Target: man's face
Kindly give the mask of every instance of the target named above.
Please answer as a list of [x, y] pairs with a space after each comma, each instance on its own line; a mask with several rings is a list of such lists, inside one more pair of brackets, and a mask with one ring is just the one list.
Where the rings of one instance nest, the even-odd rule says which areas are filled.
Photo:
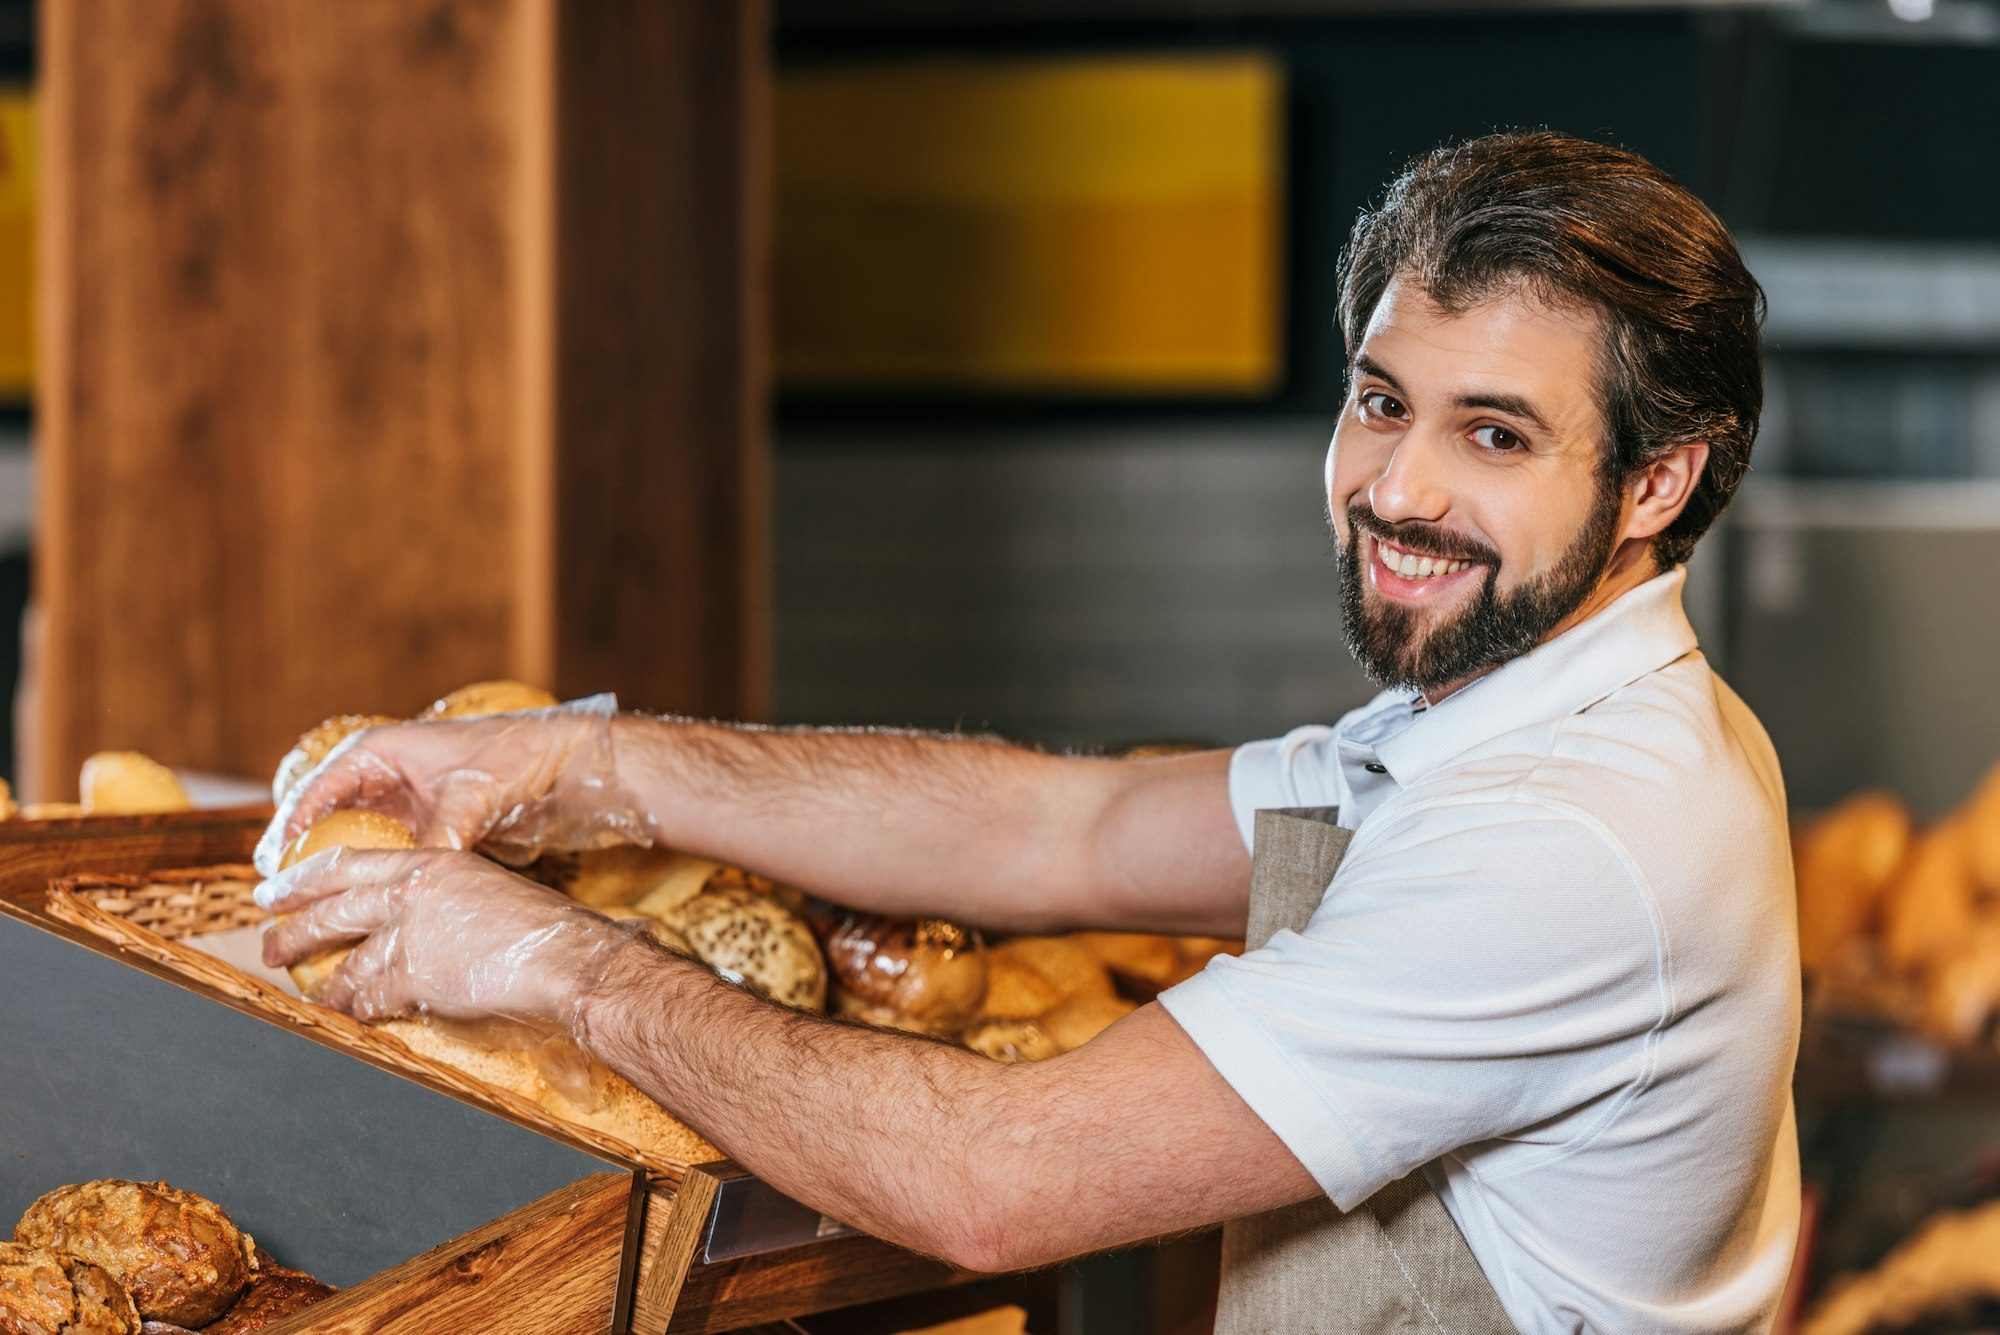
[[1397, 279], [1387, 286], [1353, 359], [1351, 383], [1325, 464], [1329, 507], [1341, 569], [1347, 640], [1364, 671], [1383, 684], [1415, 687], [1435, 699], [1543, 641], [1584, 605], [1602, 579], [1621, 530], [1623, 497], [1599, 469], [1605, 429], [1598, 401], [1599, 320], [1591, 313], [1552, 308], [1520, 292], [1506, 292], [1454, 315], [1440, 310], [1416, 284]]

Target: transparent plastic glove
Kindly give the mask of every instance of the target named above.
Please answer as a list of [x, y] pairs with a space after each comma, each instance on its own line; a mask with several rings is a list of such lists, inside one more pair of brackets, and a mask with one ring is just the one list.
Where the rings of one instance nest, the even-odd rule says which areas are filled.
[[319, 819], [337, 809], [360, 806], [393, 817], [410, 826], [422, 848], [478, 848], [513, 865], [524, 865], [548, 849], [587, 849], [619, 844], [651, 844], [648, 824], [618, 781], [613, 748], [616, 696], [602, 694], [542, 710], [371, 727], [347, 738], [293, 788], [260, 840], [252, 859], [263, 876], [275, 875], [286, 849]]
[[574, 1036], [579, 1006], [619, 953], [645, 939], [635, 924], [614, 922], [475, 853], [444, 850], [377, 851], [334, 849], [304, 860], [260, 886], [256, 901], [269, 911], [288, 915], [266, 930], [262, 953], [267, 966], [286, 966], [335, 946], [354, 946], [316, 1000], [367, 1022], [416, 1013], [456, 1021], [503, 1020], [551, 1035]]

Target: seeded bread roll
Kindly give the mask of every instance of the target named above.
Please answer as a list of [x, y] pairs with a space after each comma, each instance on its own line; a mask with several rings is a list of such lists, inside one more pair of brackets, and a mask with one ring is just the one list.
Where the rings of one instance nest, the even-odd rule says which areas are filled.
[[900, 919], [868, 914], [849, 914], [834, 925], [825, 938], [829, 963], [839, 990], [841, 1013], [870, 1022], [946, 1036], [958, 1033], [976, 1014], [988, 988], [986, 952], [976, 936], [956, 924], [939, 919]]
[[104, 1180], [57, 1188], [34, 1201], [15, 1229], [15, 1242], [48, 1249], [102, 1268], [128, 1293], [139, 1317], [198, 1328], [217, 1318], [233, 1304], [255, 1272], [254, 1244], [215, 1203], [165, 1184]]
[[136, 752], [99, 752], [85, 759], [79, 781], [81, 804], [89, 814], [139, 814], [185, 810], [193, 806], [190, 797], [173, 771], [152, 758]]
[[827, 963], [807, 924], [774, 899], [742, 886], [713, 885], [662, 915], [662, 920], [686, 939], [696, 956], [723, 976], [784, 1005], [803, 1010], [823, 1010], [827, 994]]
[[101, 1267], [40, 1248], [0, 1241], [0, 1335], [137, 1335], [142, 1324], [129, 1296]]
[[[416, 846], [416, 837], [406, 824], [375, 812], [351, 808], [334, 811], [317, 822], [298, 838], [281, 858], [281, 870], [331, 848], [407, 850]], [[288, 967], [293, 980], [305, 997], [314, 998], [350, 952], [348, 947], [336, 947]]]
[[460, 718], [554, 707], [560, 701], [546, 690], [513, 680], [495, 680], [475, 683], [460, 688], [437, 700], [416, 717], [421, 720]]
[[292, 749], [281, 759], [273, 779], [273, 804], [281, 805], [300, 780], [323, 761], [338, 744], [354, 733], [370, 727], [398, 722], [387, 715], [342, 714], [326, 719], [302, 735]]

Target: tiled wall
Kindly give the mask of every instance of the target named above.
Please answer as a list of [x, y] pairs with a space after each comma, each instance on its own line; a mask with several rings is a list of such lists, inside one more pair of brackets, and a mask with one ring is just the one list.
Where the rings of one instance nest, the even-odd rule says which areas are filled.
[[1159, 737], [1236, 741], [1273, 734], [1302, 721], [1329, 720], [1373, 693], [1343, 650], [1321, 480], [1327, 421], [1277, 421], [1013, 430], [984, 433], [781, 433], [776, 469], [775, 712], [784, 721], [898, 724], [989, 731], [1058, 744], [1112, 744]]

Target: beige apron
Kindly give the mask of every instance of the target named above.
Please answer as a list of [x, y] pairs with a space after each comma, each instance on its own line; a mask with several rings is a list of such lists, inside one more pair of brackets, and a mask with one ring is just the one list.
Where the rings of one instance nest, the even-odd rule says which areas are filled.
[[[1216, 1335], [1439, 1335], [1479, 1335], [1514, 1331], [1493, 1289], [1441, 1201], [1418, 1171], [1382, 1189], [1358, 1209], [1344, 1214], [1322, 1195], [1298, 1205], [1230, 1222], [1225, 1228]], [[1280, 930], [1304, 930], [1331, 881], [1353, 833], [1336, 825], [1333, 807], [1257, 811], [1247, 945], [1256, 948]]]

